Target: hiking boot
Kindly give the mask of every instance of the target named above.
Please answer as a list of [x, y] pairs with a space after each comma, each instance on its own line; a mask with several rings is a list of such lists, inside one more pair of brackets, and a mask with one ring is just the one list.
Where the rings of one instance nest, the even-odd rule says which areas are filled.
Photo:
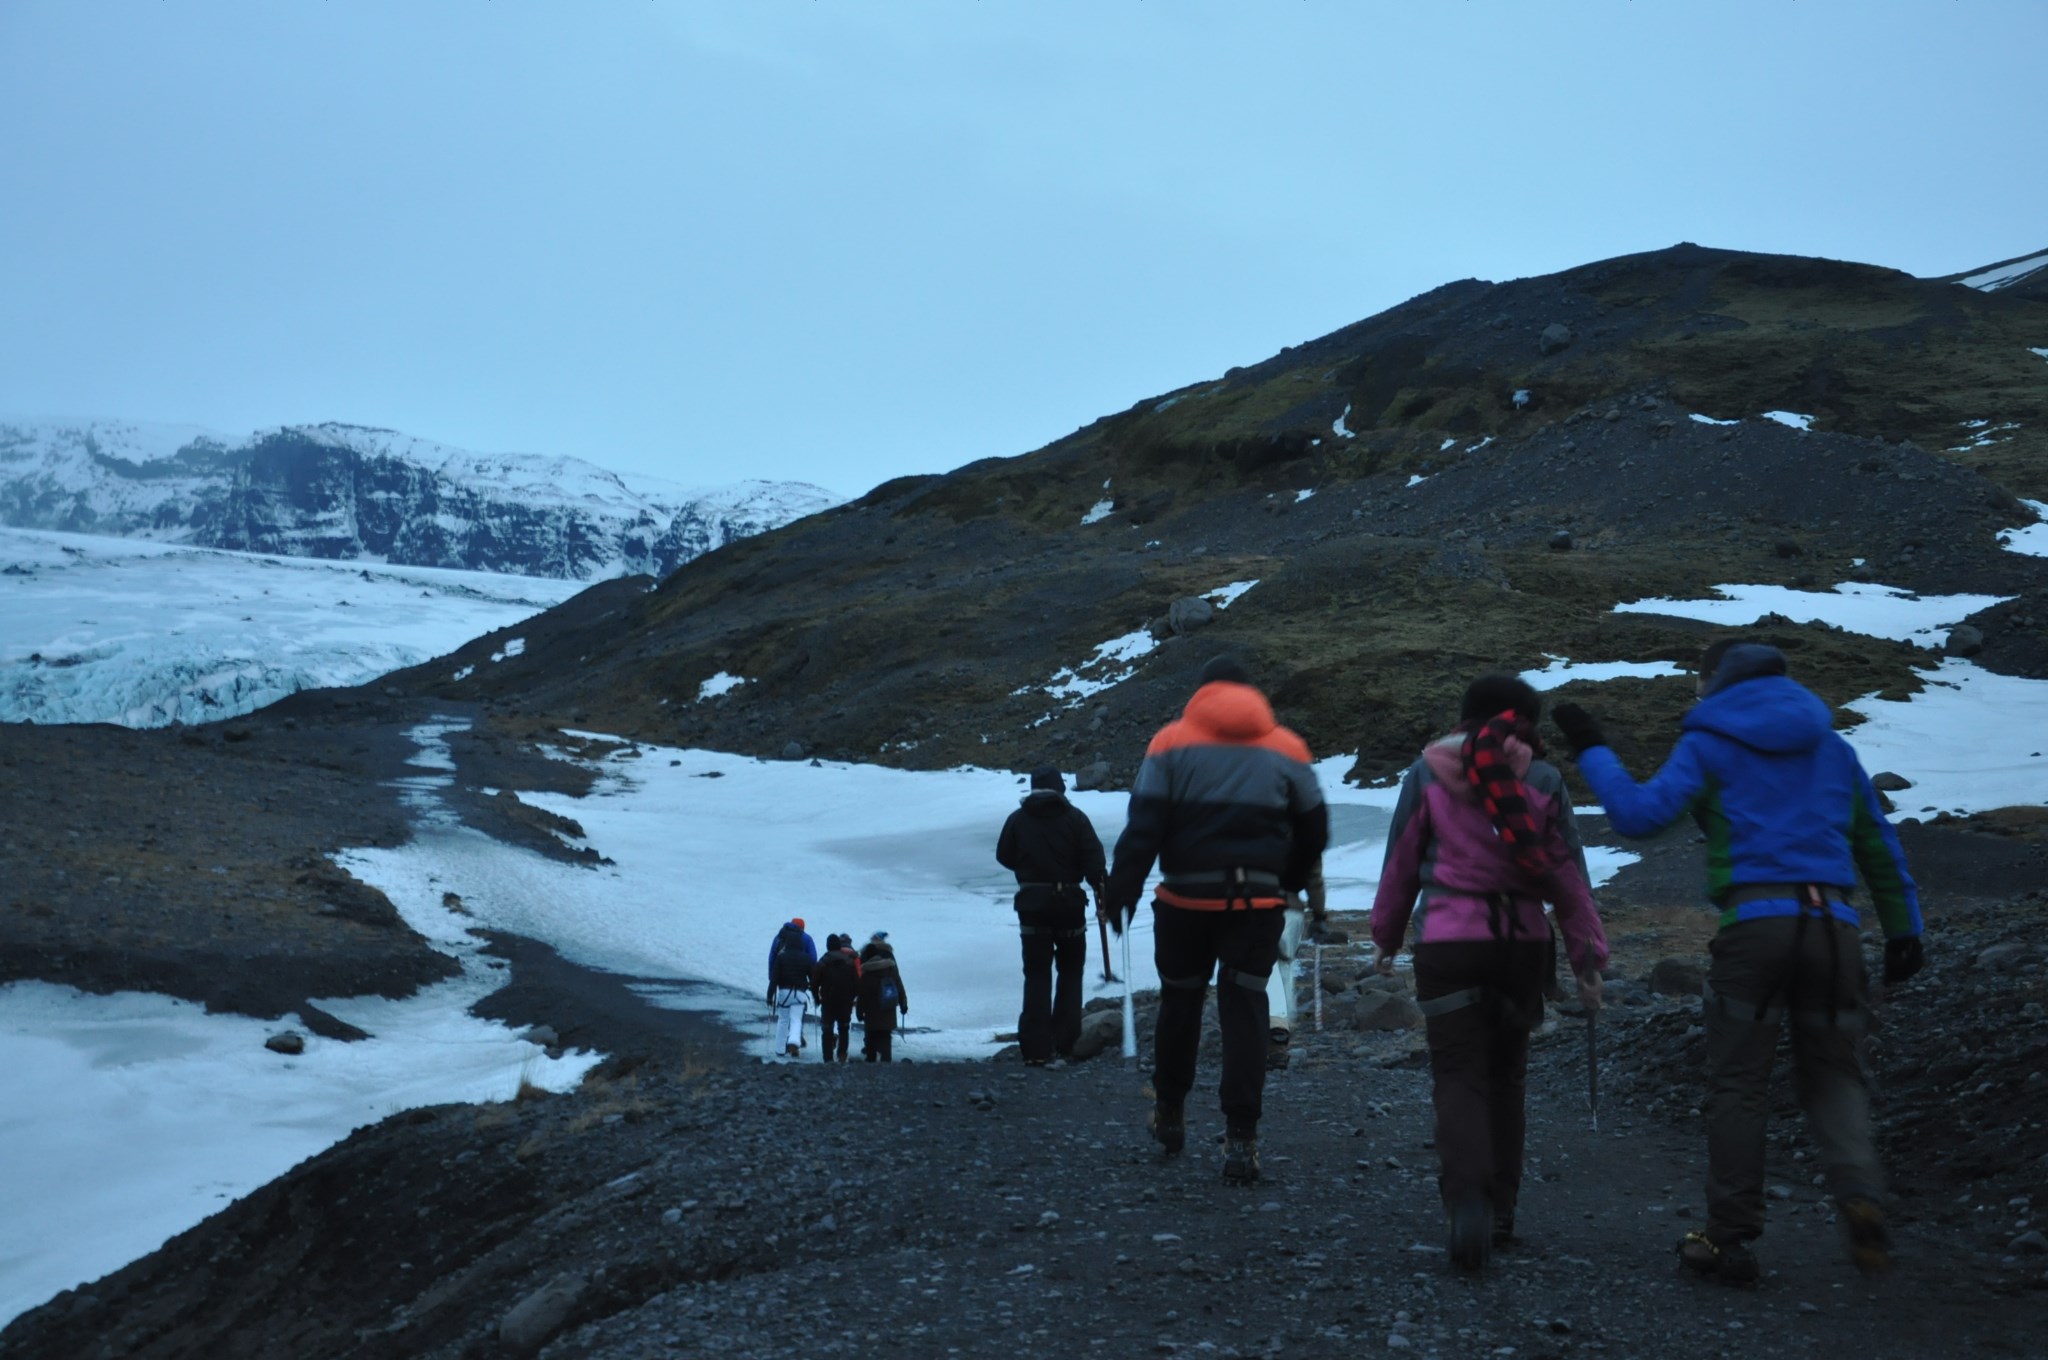
[[1161, 1145], [1166, 1156], [1172, 1156], [1181, 1152], [1184, 1146], [1185, 1134], [1182, 1106], [1159, 1101], [1155, 1105], [1147, 1122], [1152, 1138]]
[[1256, 1136], [1248, 1134], [1227, 1134], [1224, 1143], [1224, 1160], [1222, 1175], [1225, 1183], [1249, 1185], [1259, 1180], [1261, 1172], [1258, 1157]]
[[1470, 1199], [1449, 1208], [1449, 1258], [1454, 1267], [1467, 1271], [1479, 1271], [1489, 1262], [1492, 1244], [1493, 1217], [1489, 1208], [1482, 1199]]
[[800, 1056], [800, 1050], [797, 1044], [790, 1044], [786, 1046], [786, 1056], [792, 1058], [796, 1058]]
[[1738, 1240], [1717, 1242], [1705, 1233], [1696, 1231], [1687, 1234], [1678, 1245], [1680, 1260], [1689, 1269], [1700, 1275], [1718, 1279], [1725, 1283], [1739, 1285], [1755, 1283], [1761, 1273], [1757, 1257], [1746, 1243]]
[[1497, 1213], [1493, 1216], [1491, 1238], [1492, 1249], [1496, 1251], [1509, 1250], [1521, 1244], [1514, 1233], [1514, 1215]]
[[1866, 1197], [1852, 1197], [1841, 1200], [1838, 1209], [1847, 1232], [1850, 1260], [1864, 1274], [1880, 1273], [1888, 1269], [1891, 1240], [1884, 1211], [1875, 1201]]

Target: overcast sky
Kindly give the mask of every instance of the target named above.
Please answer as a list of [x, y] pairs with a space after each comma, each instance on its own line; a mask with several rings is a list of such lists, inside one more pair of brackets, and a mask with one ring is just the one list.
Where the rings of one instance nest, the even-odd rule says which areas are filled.
[[1851, 258], [1937, 275], [2048, 247], [2048, 5], [2039, 0], [1745, 0], [1419, 3], [1253, 0], [758, 0], [747, 2], [0, 0], [0, 413], [180, 420], [239, 434], [263, 425], [329, 420], [381, 425], [478, 450], [556, 453], [689, 483], [796, 477], [853, 494], [889, 477], [1030, 450], [1104, 414], [1342, 326], [1451, 279], [1521, 277], [1678, 242]]

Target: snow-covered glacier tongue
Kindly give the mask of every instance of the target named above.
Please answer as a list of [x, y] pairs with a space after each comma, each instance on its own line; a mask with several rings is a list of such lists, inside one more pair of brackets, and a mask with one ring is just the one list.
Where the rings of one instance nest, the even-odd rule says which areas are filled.
[[594, 580], [633, 573], [661, 575], [731, 540], [767, 531], [834, 505], [841, 498], [813, 484], [754, 480], [709, 489], [619, 475], [574, 458], [471, 452], [387, 430], [337, 423], [281, 427], [238, 438], [189, 427], [112, 421], [0, 421], [0, 525], [148, 539], [251, 552]]
[[306, 688], [353, 685], [446, 653], [481, 634], [505, 627], [561, 602], [585, 588], [582, 581], [412, 567], [331, 563], [129, 540], [0, 528], [0, 722], [109, 722], [144, 727], [232, 718]]

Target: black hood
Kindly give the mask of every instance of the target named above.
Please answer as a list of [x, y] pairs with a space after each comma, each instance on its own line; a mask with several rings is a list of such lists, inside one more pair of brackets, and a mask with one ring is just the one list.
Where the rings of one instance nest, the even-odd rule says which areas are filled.
[[1035, 816], [1046, 818], [1059, 816], [1070, 806], [1062, 792], [1035, 788], [1021, 800], [1020, 805], [1025, 811]]

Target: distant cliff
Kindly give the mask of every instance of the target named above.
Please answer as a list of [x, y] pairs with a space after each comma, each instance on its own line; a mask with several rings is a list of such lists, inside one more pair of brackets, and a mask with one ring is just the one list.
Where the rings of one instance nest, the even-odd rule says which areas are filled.
[[628, 574], [662, 574], [727, 542], [774, 528], [835, 504], [833, 494], [804, 483], [750, 481], [708, 490], [622, 477], [576, 459], [472, 453], [385, 430], [333, 423], [272, 429], [237, 442], [193, 428], [106, 421], [0, 422], [0, 523], [20, 527], [133, 537], [284, 555], [484, 570], [585, 580]]

